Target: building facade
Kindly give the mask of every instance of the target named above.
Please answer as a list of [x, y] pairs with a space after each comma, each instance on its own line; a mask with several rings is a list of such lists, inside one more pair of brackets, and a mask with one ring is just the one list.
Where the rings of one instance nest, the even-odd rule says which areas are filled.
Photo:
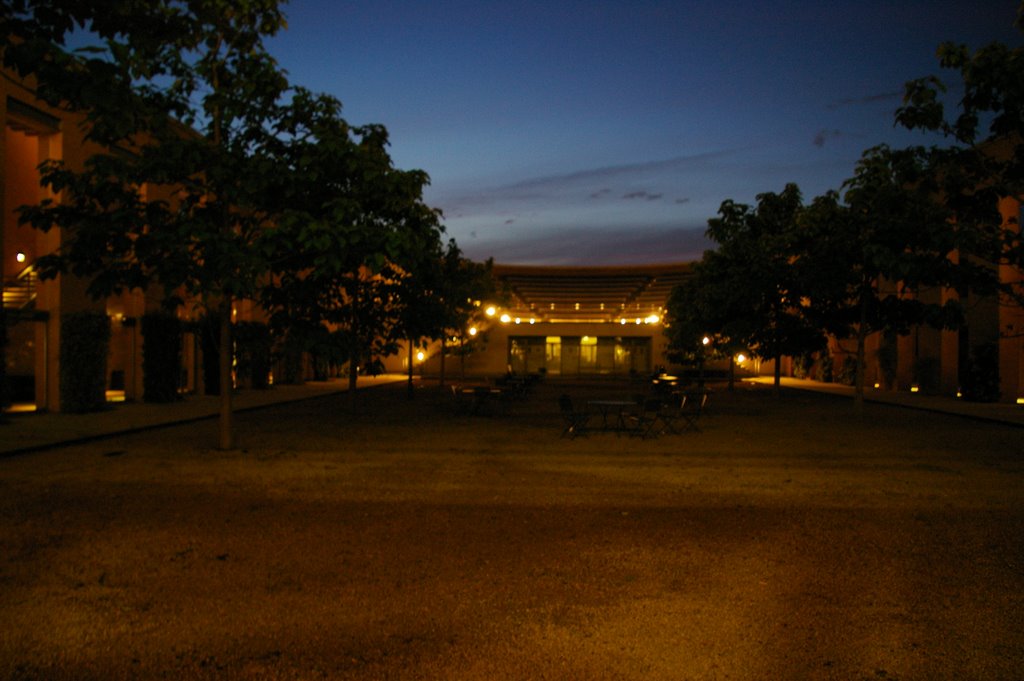
[[[461, 357], [457, 353], [446, 357], [446, 374], [496, 376], [511, 371], [518, 374], [541, 373], [551, 376], [620, 376], [649, 373], [666, 363], [667, 342], [663, 332], [665, 305], [671, 290], [689, 275], [690, 265], [681, 264], [608, 267], [550, 267], [495, 265], [493, 271], [503, 302], [482, 301], [482, 321], [472, 329], [471, 352]], [[431, 375], [441, 371], [439, 342], [424, 351], [417, 370]], [[387, 363], [392, 371], [408, 371], [408, 353], [402, 352]], [[453, 338], [450, 348], [460, 342]]]

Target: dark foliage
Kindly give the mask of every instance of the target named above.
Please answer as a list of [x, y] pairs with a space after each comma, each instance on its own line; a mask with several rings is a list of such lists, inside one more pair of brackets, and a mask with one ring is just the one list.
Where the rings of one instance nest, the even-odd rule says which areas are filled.
[[109, 319], [105, 314], [96, 312], [65, 313], [61, 318], [60, 369], [60, 403], [62, 411], [68, 413], [85, 413], [104, 409], [106, 405], [106, 368], [111, 332]]
[[144, 315], [141, 320], [141, 331], [144, 339], [143, 350], [143, 398], [145, 402], [162, 403], [172, 402], [179, 399], [178, 389], [180, 377], [182, 325], [178, 318], [165, 312], [152, 312]]

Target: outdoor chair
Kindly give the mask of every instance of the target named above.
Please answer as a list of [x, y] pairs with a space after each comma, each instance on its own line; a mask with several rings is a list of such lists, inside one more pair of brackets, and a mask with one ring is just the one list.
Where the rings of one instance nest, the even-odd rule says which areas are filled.
[[559, 397], [558, 401], [563, 420], [563, 429], [560, 437], [569, 437], [571, 440], [580, 435], [584, 435], [588, 434], [588, 429], [587, 424], [589, 420], [589, 414], [575, 409], [570, 396], [564, 394]]
[[629, 433], [631, 437], [640, 437], [644, 439], [652, 437], [656, 437], [659, 433], [654, 429], [659, 420], [659, 416], [662, 406], [662, 402], [660, 398], [646, 398], [642, 402], [638, 411], [629, 417]]
[[[696, 421], [700, 413], [687, 409], [686, 404], [687, 397], [683, 393], [676, 391], [664, 400], [661, 408], [657, 415], [655, 427], [660, 434], [680, 434], [688, 430], [699, 430]], [[691, 409], [694, 403], [690, 401]]]
[[[674, 416], [673, 431], [678, 433], [690, 430], [697, 432], [701, 432], [698, 422], [703, 410], [704, 405], [706, 401], [706, 393], [700, 393], [684, 392], [679, 394], [678, 399], [678, 408], [675, 412]], [[674, 423], [681, 422], [680, 429], [676, 429]]]
[[458, 414], [464, 414], [468, 409], [468, 400], [464, 394], [463, 388], [455, 383], [449, 386], [450, 394], [454, 412]]

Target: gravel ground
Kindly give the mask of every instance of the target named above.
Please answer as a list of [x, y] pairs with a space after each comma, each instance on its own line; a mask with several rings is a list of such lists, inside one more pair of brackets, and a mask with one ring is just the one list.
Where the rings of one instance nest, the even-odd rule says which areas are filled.
[[1024, 676], [1024, 448], [1020, 429], [870, 404], [859, 418], [849, 402], [825, 396], [750, 388], [716, 392], [699, 431], [642, 441], [603, 432], [575, 440], [561, 439], [556, 397], [564, 390], [579, 400], [628, 394], [630, 387], [620, 383], [549, 384], [526, 400], [481, 417], [458, 414], [436, 388], [421, 388], [410, 403], [402, 385], [362, 392], [357, 407], [342, 395], [239, 415], [240, 451], [216, 452], [215, 423], [203, 422], [0, 461], [0, 678], [7, 679], [794, 679], [1012, 679]]

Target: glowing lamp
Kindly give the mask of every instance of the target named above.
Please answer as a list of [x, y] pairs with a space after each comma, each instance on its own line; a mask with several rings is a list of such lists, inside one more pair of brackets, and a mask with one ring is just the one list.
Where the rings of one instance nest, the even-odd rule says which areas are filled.
[[473, 336], [477, 335], [478, 331], [476, 327], [474, 326], [468, 330], [469, 336]]
[[416, 359], [421, 362], [425, 359], [425, 355], [423, 351], [419, 351], [416, 355]]
[[918, 393], [920, 389], [918, 385], [912, 385], [910, 389], [911, 393]]
[[706, 346], [710, 344], [711, 340], [708, 336], [704, 336], [702, 339], [702, 344]]
[[488, 306], [485, 311], [486, 315], [490, 317], [493, 317], [496, 313], [496, 308], [493, 306]]
[[27, 257], [25, 253], [23, 252], [20, 252], [16, 253], [15, 258], [18, 263], [23, 263], [26, 261]]
[[736, 356], [736, 359], [737, 363], [741, 364], [747, 360], [746, 356], [742, 353], [741, 353]]
[[503, 323], [508, 323], [511, 321], [511, 317], [506, 313], [506, 314], [501, 315], [500, 320]]

